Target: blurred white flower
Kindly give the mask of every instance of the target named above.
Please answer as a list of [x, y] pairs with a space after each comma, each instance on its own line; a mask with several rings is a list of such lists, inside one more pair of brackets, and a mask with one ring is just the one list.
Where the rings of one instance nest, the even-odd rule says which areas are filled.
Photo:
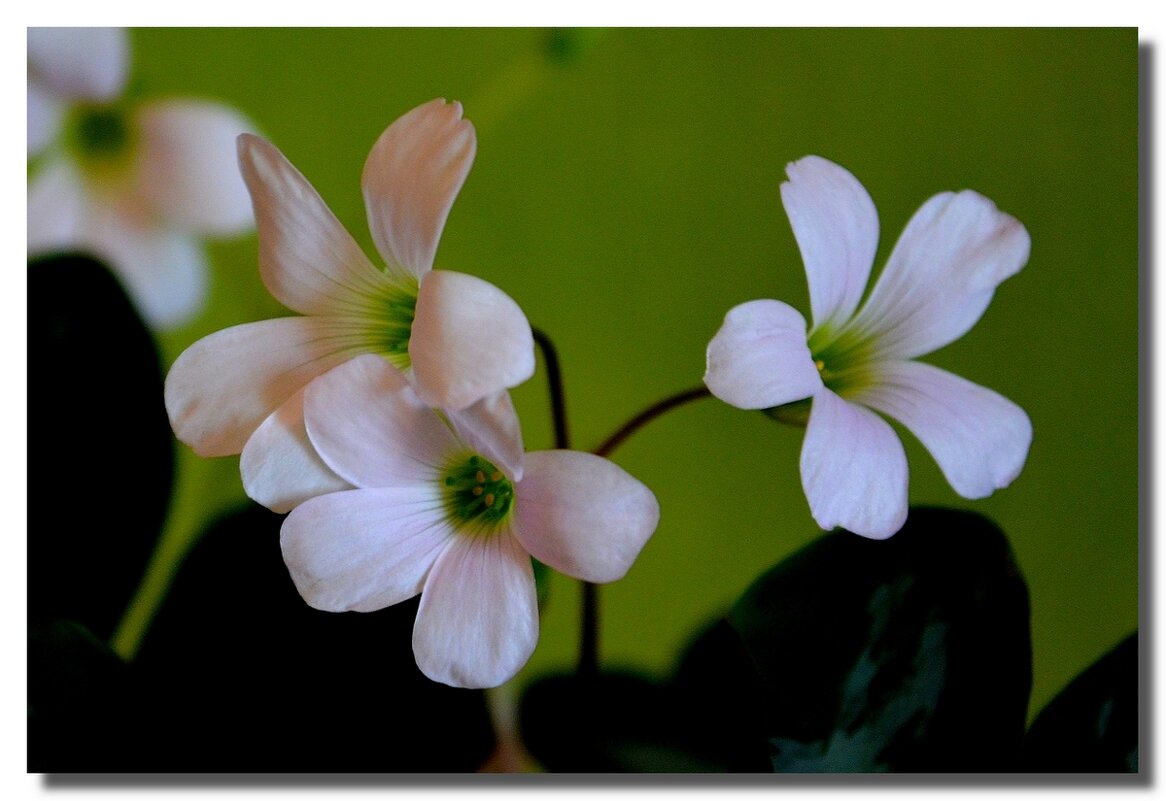
[[539, 623], [531, 556], [570, 576], [589, 582], [610, 582], [623, 577], [656, 527], [660, 512], [653, 492], [612, 462], [591, 454], [572, 451], [538, 451], [523, 455], [518, 423], [506, 392], [495, 397], [504, 426], [484, 425], [469, 415], [446, 419], [420, 401], [403, 375], [379, 356], [364, 354], [316, 379], [304, 391], [304, 413], [309, 440], [329, 469], [356, 489], [321, 494], [297, 506], [283, 523], [281, 539], [285, 562], [301, 595], [313, 607], [327, 611], [374, 611], [422, 594], [412, 641], [417, 664], [430, 679], [459, 687], [493, 687], [507, 681], [525, 664], [537, 643]]
[[253, 199], [259, 239], [261, 277], [274, 298], [301, 315], [246, 324], [220, 331], [195, 343], [176, 360], [166, 380], [166, 404], [176, 436], [204, 457], [239, 453], [264, 421], [276, 417], [269, 427], [293, 425], [302, 418], [300, 390], [314, 378], [361, 353], [376, 353], [406, 373], [424, 402], [452, 413], [466, 410], [531, 377], [534, 369], [534, 343], [529, 323], [515, 302], [492, 284], [464, 273], [431, 269], [448, 212], [469, 171], [477, 147], [473, 128], [462, 116], [461, 105], [438, 99], [416, 108], [391, 124], [374, 145], [363, 170], [362, 183], [370, 230], [388, 269], [375, 267], [305, 179], [274, 146], [255, 136], [241, 135], [238, 148], [243, 174]]
[[870, 275], [878, 239], [878, 216], [867, 192], [848, 170], [813, 155], [789, 165], [781, 196], [807, 271], [814, 327], [808, 333], [801, 313], [779, 300], [754, 300], [731, 309], [708, 347], [705, 383], [716, 397], [745, 410], [782, 407], [787, 416], [806, 413], [798, 403], [812, 397], [800, 464], [802, 481], [814, 518], [825, 530], [839, 525], [866, 537], [885, 538], [900, 530], [907, 513], [907, 464], [903, 446], [880, 412], [904, 424], [933, 455], [951, 486], [965, 498], [982, 498], [1012, 482], [1023, 468], [1032, 437], [1031, 423], [1022, 409], [997, 393], [915, 359], [962, 337], [984, 313], [998, 285], [1026, 264], [1031, 242], [1024, 226], [976, 192], [941, 193], [928, 200], [908, 223], [862, 310], [855, 313]]
[[126, 82], [129, 59], [128, 35], [120, 28], [28, 28], [28, 157], [38, 159], [28, 189], [28, 252], [31, 257], [66, 250], [82, 250], [98, 256], [114, 270], [148, 323], [157, 328], [169, 328], [187, 321], [202, 308], [207, 292], [208, 264], [199, 238], [238, 235], [250, 230], [254, 223], [247, 192], [237, 169], [234, 141], [238, 134], [255, 127], [235, 110], [210, 100], [166, 99], [135, 103], [119, 99]]

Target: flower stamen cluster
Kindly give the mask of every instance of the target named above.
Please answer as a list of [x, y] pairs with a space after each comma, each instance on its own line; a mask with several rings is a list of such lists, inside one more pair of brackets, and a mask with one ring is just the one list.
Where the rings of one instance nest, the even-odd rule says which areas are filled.
[[455, 458], [443, 472], [444, 495], [449, 520], [456, 524], [474, 522], [492, 529], [506, 520], [510, 513], [514, 497], [514, 490], [511, 481], [490, 461], [477, 454]]

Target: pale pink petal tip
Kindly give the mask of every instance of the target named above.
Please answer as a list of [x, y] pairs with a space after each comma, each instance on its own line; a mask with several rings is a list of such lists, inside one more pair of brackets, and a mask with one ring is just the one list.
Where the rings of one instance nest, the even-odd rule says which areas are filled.
[[735, 407], [745, 409], [768, 408], [810, 397], [823, 385], [806, 342], [805, 318], [790, 306], [775, 300], [758, 300], [742, 304], [729, 311], [721, 328], [707, 347], [705, 383], [714, 396]]
[[515, 534], [533, 556], [566, 575], [594, 583], [605, 583], [620, 579], [625, 575], [658, 525], [660, 511], [656, 497], [646, 486], [611, 461], [589, 453], [562, 451], [534, 451], [526, 456], [526, 475], [516, 488]]

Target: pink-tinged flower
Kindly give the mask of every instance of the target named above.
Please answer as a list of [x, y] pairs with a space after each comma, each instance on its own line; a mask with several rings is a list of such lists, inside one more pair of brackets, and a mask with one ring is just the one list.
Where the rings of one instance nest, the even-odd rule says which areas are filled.
[[431, 406], [460, 412], [528, 379], [534, 371], [534, 345], [529, 323], [516, 303], [494, 285], [464, 273], [431, 269], [448, 212], [470, 169], [476, 146], [473, 126], [462, 118], [461, 105], [437, 99], [412, 110], [389, 126], [374, 145], [364, 167], [362, 182], [369, 226], [386, 268], [375, 267], [305, 179], [274, 146], [256, 136], [242, 135], [238, 143], [239, 161], [253, 201], [258, 228], [260, 272], [265, 285], [277, 300], [301, 315], [245, 324], [220, 331], [195, 343], [177, 359], [166, 380], [166, 404], [176, 436], [204, 457], [239, 453], [256, 430], [274, 414], [293, 425], [302, 415], [300, 390], [314, 378], [359, 354], [376, 353], [407, 374], [419, 396]]
[[421, 401], [401, 373], [379, 357], [365, 354], [319, 377], [304, 390], [304, 414], [309, 441], [328, 468], [354, 488], [320, 495], [298, 505], [284, 521], [281, 540], [285, 562], [301, 595], [313, 608], [329, 611], [375, 611], [421, 594], [412, 640], [418, 666], [431, 679], [459, 687], [492, 687], [507, 681], [526, 663], [537, 642], [539, 623], [531, 556], [570, 576], [594, 583], [621, 579], [655, 529], [660, 512], [652, 491], [612, 462], [591, 454], [565, 450], [522, 453], [521, 435], [506, 393], [499, 396], [499, 417], [510, 419], [510, 426], [482, 425], [473, 416], [444, 417]]
[[733, 308], [708, 346], [705, 382], [715, 396], [741, 409], [775, 409], [776, 416], [809, 418], [799, 468], [813, 517], [822, 528], [842, 527], [871, 538], [891, 537], [901, 526], [907, 514], [907, 462], [900, 440], [878, 411], [904, 424], [933, 455], [951, 486], [964, 498], [982, 498], [1011, 483], [1023, 468], [1032, 437], [1031, 423], [1023, 410], [1001, 395], [916, 359], [961, 337], [982, 316], [999, 284], [1020, 270], [1029, 257], [1030, 239], [1023, 225], [976, 192], [941, 193], [928, 200], [908, 223], [862, 309], [856, 312], [870, 274], [879, 236], [875, 206], [862, 185], [846, 169], [813, 155], [789, 165], [781, 196], [806, 268], [814, 326], [808, 331], [801, 313], [777, 300], [755, 300]]
[[202, 306], [206, 298], [208, 266], [200, 238], [240, 235], [254, 225], [248, 194], [236, 167], [234, 142], [237, 134], [254, 128], [241, 114], [219, 103], [189, 99], [165, 99], [134, 103], [120, 98], [126, 82], [129, 59], [128, 34], [121, 28], [28, 28], [28, 156], [39, 159], [28, 189], [28, 254], [34, 256], [65, 250], [82, 250], [101, 257], [114, 270], [148, 323], [159, 329], [187, 322]]

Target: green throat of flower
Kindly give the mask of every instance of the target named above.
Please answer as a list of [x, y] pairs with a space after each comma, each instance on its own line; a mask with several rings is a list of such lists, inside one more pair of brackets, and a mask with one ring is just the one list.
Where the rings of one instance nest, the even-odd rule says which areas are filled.
[[448, 519], [461, 529], [468, 524], [492, 529], [505, 521], [512, 511], [514, 500], [514, 489], [509, 479], [491, 462], [476, 454], [457, 456], [442, 472], [442, 485]]
[[391, 364], [401, 370], [407, 370], [411, 364], [408, 348], [414, 319], [419, 289], [419, 285], [416, 279], [409, 279], [387, 285], [382, 289], [376, 302], [377, 311], [374, 326], [376, 341], [374, 345], [375, 350], [383, 355]]
[[122, 107], [108, 105], [81, 106], [71, 114], [67, 122], [67, 146], [78, 162], [88, 168], [100, 169], [120, 165], [128, 156], [133, 146], [133, 133]]
[[845, 330], [836, 333], [826, 329], [818, 329], [810, 335], [808, 342], [812, 357], [825, 386], [841, 396], [846, 397], [868, 386], [871, 379], [871, 373], [869, 368], [871, 351], [869, 339]]
[[[825, 386], [842, 397], [851, 397], [871, 384], [872, 374], [870, 368], [871, 346], [869, 339], [845, 330], [839, 333], [826, 329], [819, 329], [810, 334], [808, 344], [814, 364]], [[765, 414], [782, 423], [800, 426], [807, 424], [812, 406], [812, 397], [762, 410]]]

